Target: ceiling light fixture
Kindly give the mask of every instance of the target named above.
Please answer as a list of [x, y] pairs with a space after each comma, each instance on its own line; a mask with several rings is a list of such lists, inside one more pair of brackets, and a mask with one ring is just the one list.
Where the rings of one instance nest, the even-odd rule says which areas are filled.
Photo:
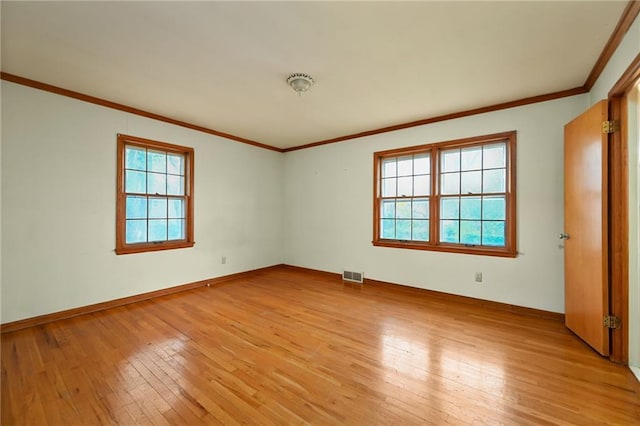
[[295, 73], [290, 75], [287, 79], [287, 82], [300, 96], [302, 92], [306, 92], [315, 82], [313, 78], [309, 75], [304, 73]]

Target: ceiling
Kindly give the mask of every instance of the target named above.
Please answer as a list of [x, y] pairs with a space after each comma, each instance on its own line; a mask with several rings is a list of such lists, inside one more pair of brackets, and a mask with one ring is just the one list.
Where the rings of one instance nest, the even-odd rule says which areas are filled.
[[[627, 1], [440, 2], [1, 2], [2, 71], [280, 148], [286, 148], [408, 122], [582, 86], [618, 22]], [[309, 73], [317, 83], [300, 97], [285, 83], [288, 75], [295, 72]]]

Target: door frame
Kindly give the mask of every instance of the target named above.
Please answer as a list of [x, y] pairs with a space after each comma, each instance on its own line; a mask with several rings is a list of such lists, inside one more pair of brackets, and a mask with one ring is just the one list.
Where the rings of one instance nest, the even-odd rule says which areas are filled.
[[640, 78], [640, 54], [638, 54], [608, 93], [610, 119], [620, 123], [620, 130], [610, 134], [609, 143], [609, 186], [616, 189], [609, 191], [609, 245], [610, 253], [609, 258], [610, 272], [610, 314], [620, 317], [622, 325], [620, 329], [614, 329], [611, 334], [611, 341], [610, 360], [619, 363], [628, 364], [629, 346], [629, 247], [628, 222], [629, 218], [628, 203], [628, 144], [627, 95]]

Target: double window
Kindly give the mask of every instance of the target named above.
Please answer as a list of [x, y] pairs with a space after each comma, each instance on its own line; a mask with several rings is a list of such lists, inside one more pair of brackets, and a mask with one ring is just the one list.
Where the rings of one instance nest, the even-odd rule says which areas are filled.
[[381, 246], [505, 256], [516, 256], [515, 179], [515, 131], [497, 134], [374, 153], [375, 174], [374, 181], [374, 245]]
[[117, 221], [116, 253], [121, 254], [177, 248], [190, 247], [194, 245], [193, 232], [193, 149], [185, 147], [124, 135], [118, 135]]

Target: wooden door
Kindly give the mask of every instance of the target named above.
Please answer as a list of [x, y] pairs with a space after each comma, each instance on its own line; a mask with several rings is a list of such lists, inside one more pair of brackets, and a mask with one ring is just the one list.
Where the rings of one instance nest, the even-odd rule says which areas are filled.
[[609, 310], [608, 267], [608, 138], [602, 129], [602, 122], [608, 120], [608, 101], [601, 101], [565, 126], [564, 156], [565, 164], [565, 288], [565, 325], [602, 355], [609, 355], [609, 329], [604, 326], [603, 321]]

